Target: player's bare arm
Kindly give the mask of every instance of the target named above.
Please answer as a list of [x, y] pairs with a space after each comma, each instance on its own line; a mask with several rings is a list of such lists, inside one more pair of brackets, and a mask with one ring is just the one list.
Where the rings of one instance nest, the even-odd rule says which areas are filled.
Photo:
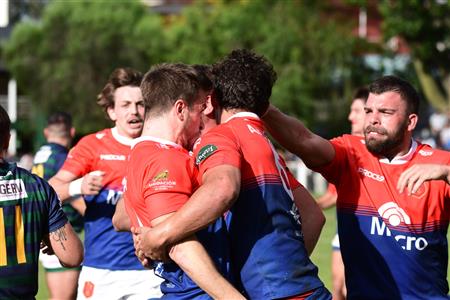
[[202, 184], [190, 198], [188, 202], [170, 218], [159, 224], [147, 232], [146, 237], [147, 242], [145, 252], [146, 256], [156, 260], [164, 259], [167, 246], [173, 244], [182, 239], [193, 234], [214, 221], [230, 208], [239, 194], [241, 177], [239, 169], [230, 165], [222, 165], [207, 170], [203, 176]]
[[318, 205], [315, 200], [307, 190], [302, 186], [300, 186], [293, 191], [294, 201], [299, 211], [301, 217], [302, 223], [302, 229], [305, 246], [309, 256], [312, 253], [318, 241], [321, 232], [326, 220], [324, 215], [322, 211]]
[[[168, 255], [196, 284], [214, 299], [244, 299], [240, 293], [219, 273], [209, 255], [194, 234], [184, 239], [169, 247]], [[135, 239], [136, 252], [140, 254], [138, 256], [142, 257], [142, 249], [145, 248], [146, 238], [138, 235]], [[173, 217], [176, 213], [170, 213], [152, 220], [151, 225], [156, 226], [160, 223]]]
[[419, 188], [425, 181], [434, 180], [443, 180], [449, 184], [450, 184], [450, 166], [442, 164], [415, 164], [403, 172], [399, 178], [397, 186], [398, 191], [401, 193], [406, 189], [407, 189], [409, 195], [416, 193]]
[[77, 267], [82, 263], [84, 255], [83, 250], [83, 246], [80, 240], [70, 224], [71, 223], [66, 223], [65, 225], [50, 233], [46, 239], [54, 253], [58, 258], [63, 266], [70, 267]]
[[291, 152], [299, 156], [309, 168], [319, 167], [328, 163], [334, 158], [335, 152], [333, 147], [329, 141], [313, 133], [304, 126], [302, 122], [292, 117], [286, 115], [272, 105], [270, 106], [265, 114], [262, 118], [267, 129], [274, 138], [284, 147]]
[[125, 206], [125, 202], [122, 196], [117, 203], [115, 208], [115, 212], [113, 216], [112, 221], [114, 228], [117, 231], [130, 231], [131, 226], [131, 222], [129, 217], [126, 212]]
[[94, 195], [98, 194], [102, 187], [102, 181], [104, 174], [103, 172], [97, 172], [95, 171], [85, 175], [84, 177], [78, 177], [74, 174], [68, 171], [64, 170], [59, 170], [56, 175], [49, 180], [49, 184], [50, 183], [57, 193], [61, 201], [65, 201], [76, 195]]

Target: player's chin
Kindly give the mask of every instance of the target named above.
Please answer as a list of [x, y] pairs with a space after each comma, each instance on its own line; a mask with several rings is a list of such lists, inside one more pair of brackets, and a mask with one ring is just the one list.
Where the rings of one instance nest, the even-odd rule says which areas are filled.
[[142, 126], [139, 127], [129, 128], [128, 131], [130, 137], [135, 138], [139, 137], [141, 135], [142, 131]]

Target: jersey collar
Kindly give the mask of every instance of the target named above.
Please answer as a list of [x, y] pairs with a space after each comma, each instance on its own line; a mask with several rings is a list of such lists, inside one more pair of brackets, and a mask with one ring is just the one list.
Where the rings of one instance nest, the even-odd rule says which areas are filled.
[[380, 163], [391, 164], [397, 165], [404, 164], [411, 160], [411, 159], [415, 152], [418, 146], [417, 142], [413, 139], [412, 138], [411, 146], [408, 152], [404, 155], [395, 157], [390, 161], [386, 158], [381, 158], [379, 159]]
[[146, 141], [150, 141], [171, 146], [175, 148], [182, 149], [184, 148], [180, 145], [171, 141], [155, 137], [151, 136], [142, 136], [133, 140], [131, 147], [134, 148], [138, 143]]
[[131, 146], [133, 142], [134, 139], [129, 138], [121, 135], [118, 133], [117, 127], [113, 127], [112, 129], [111, 127], [111, 132], [114, 139], [118, 141], [118, 142], [127, 146]]
[[249, 118], [260, 119], [257, 114], [249, 112], [239, 112], [237, 113], [236, 113], [227, 119], [224, 123], [228, 122], [229, 121], [234, 118], [239, 118], [239, 117], [243, 118], [247, 117]]

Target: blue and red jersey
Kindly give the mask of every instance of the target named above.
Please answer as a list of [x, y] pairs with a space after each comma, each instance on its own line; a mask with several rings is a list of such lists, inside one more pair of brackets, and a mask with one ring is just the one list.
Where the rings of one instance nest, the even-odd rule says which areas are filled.
[[230, 165], [239, 168], [241, 172], [241, 188], [239, 196], [227, 216], [230, 238], [232, 266], [237, 271], [236, 278], [240, 279], [241, 288], [250, 299], [273, 299], [299, 295], [323, 286], [317, 275], [318, 269], [308, 258], [301, 232], [298, 213], [294, 203], [285, 168], [281, 163], [277, 153], [265, 134], [262, 122], [254, 113], [238, 113], [224, 123], [206, 133], [194, 151], [196, 162], [199, 169], [199, 179], [209, 169], [222, 165]]
[[[126, 209], [133, 226], [137, 227], [142, 226], [150, 227], [153, 220], [161, 216], [176, 212], [181, 206], [185, 204], [198, 185], [197, 178], [197, 171], [188, 152], [176, 143], [148, 136], [137, 138], [130, 154], [126, 180], [126, 188], [124, 196]], [[168, 263], [156, 262], [155, 267], [155, 273], [166, 280], [160, 285], [165, 299], [212, 299], [202, 290], [174, 263]], [[204, 247], [214, 262], [220, 273], [228, 279], [229, 261], [228, 242], [226, 226], [224, 219], [220, 217], [217, 221], [196, 233], [198, 240]]]
[[446, 278], [448, 258], [446, 235], [449, 221], [450, 207], [450, 186], [442, 180], [426, 181], [416, 194], [408, 195], [407, 190], [400, 194], [396, 188], [399, 177], [405, 170], [414, 164], [441, 164], [448, 165], [450, 161], [450, 153], [434, 149], [426, 145], [413, 141], [410, 151], [402, 157], [397, 157], [390, 161], [375, 156], [368, 151], [361, 137], [345, 135], [331, 141], [336, 151], [335, 159], [329, 164], [318, 169], [328, 181], [336, 185], [338, 195], [337, 204], [338, 226], [342, 254], [346, 269], [347, 299], [447, 299], [448, 285]]
[[83, 265], [96, 268], [114, 270], [143, 270], [142, 266], [135, 255], [132, 237], [128, 232], [116, 232], [113, 227], [112, 222], [116, 204], [123, 192], [123, 180], [126, 174], [127, 160], [131, 147], [132, 140], [124, 138], [118, 134], [116, 128], [103, 130], [86, 136], [80, 140], [74, 148], [70, 151], [62, 169], [70, 172], [78, 177], [83, 176], [93, 171], [99, 170], [104, 172], [103, 187], [97, 196], [84, 196], [86, 204], [85, 218], [85, 257]]

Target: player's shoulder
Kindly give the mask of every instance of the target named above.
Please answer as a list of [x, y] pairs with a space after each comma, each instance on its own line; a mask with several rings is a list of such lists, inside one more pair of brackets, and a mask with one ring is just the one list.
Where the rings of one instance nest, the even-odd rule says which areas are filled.
[[92, 133], [86, 135], [80, 139], [79, 143], [84, 142], [90, 142], [101, 141], [107, 139], [111, 137], [111, 129], [109, 128], [108, 128]]
[[450, 163], [450, 152], [445, 150], [437, 149], [433, 148], [430, 146], [426, 144], [422, 144], [419, 142], [416, 150], [417, 154], [416, 156], [418, 160], [419, 159], [437, 163], [442, 163], [446, 164]]
[[201, 144], [207, 143], [212, 140], [231, 139], [233, 139], [235, 135], [235, 131], [228, 121], [227, 123], [221, 124], [210, 130], [208, 132], [201, 136], [200, 143]]
[[23, 168], [17, 166], [16, 164], [10, 163], [8, 172], [4, 176], [0, 176], [0, 181], [11, 182], [15, 182], [20, 185], [20, 187], [26, 188], [31, 188], [48, 192], [51, 188], [50, 184], [45, 180], [39, 176]]

